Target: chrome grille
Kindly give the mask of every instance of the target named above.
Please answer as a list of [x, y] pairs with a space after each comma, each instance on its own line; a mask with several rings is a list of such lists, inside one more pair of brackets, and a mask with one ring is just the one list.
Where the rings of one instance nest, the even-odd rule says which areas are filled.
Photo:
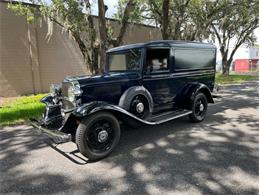
[[63, 81], [65, 82], [62, 82], [61, 90], [62, 96], [62, 109], [67, 110], [73, 109], [76, 106], [66, 98], [68, 98], [68, 89], [71, 85], [71, 83], [69, 82]]
[[62, 82], [61, 93], [62, 91], [62, 96], [64, 97], [68, 97], [68, 89], [71, 84], [69, 83], [71, 82]]

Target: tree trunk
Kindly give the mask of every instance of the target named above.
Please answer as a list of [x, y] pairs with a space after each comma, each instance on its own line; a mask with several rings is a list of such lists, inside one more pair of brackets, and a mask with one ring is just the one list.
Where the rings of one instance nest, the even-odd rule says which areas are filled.
[[92, 63], [93, 61], [92, 66], [93, 72], [91, 73], [96, 74], [100, 73], [99, 72], [98, 61], [99, 51], [98, 53], [99, 49], [98, 47], [94, 47], [92, 51]]
[[229, 70], [230, 64], [228, 64], [228, 60], [223, 58], [222, 59], [222, 75], [227, 76], [229, 75]]
[[115, 41], [112, 41], [112, 45], [115, 47], [116, 47], [122, 44], [123, 39], [126, 31], [127, 29], [127, 25], [129, 24], [127, 24], [129, 19], [129, 15], [134, 8], [135, 4], [134, 0], [128, 0], [128, 1], [125, 8], [123, 16], [121, 23], [121, 27], [118, 35]]
[[169, 26], [169, 0], [165, 0], [163, 1], [162, 10], [162, 31], [161, 29], [162, 34], [162, 38], [165, 40], [169, 39], [169, 28], [168, 30]]
[[229, 69], [230, 63], [228, 61], [228, 56], [229, 50], [227, 49], [225, 49], [225, 44], [222, 44], [220, 47], [220, 51], [222, 58], [222, 75], [227, 76], [229, 75]]
[[105, 15], [106, 9], [103, 0], [98, 0], [98, 15], [100, 39], [100, 72], [103, 72], [104, 70], [104, 66], [106, 63], [106, 51], [108, 48], [108, 40], [107, 33], [106, 22]]

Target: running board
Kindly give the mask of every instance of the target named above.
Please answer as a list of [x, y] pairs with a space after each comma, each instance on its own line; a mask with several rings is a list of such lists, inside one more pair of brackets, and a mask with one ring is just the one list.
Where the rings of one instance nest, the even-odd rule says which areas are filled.
[[[100, 106], [95, 106], [97, 107], [94, 112], [101, 111], [111, 111], [119, 113], [122, 115], [124, 115], [125, 120], [128, 121], [126, 120], [132, 121], [131, 123], [135, 121], [135, 122], [148, 125], [155, 125], [159, 124], [172, 120], [191, 114], [193, 112], [190, 110], [182, 109], [178, 109], [166, 112], [160, 113], [161, 114], [152, 115], [146, 119], [142, 119], [138, 117], [124, 109], [118, 106], [105, 103], [104, 103]], [[82, 111], [79, 111], [78, 114], [83, 117], [85, 115], [80, 113]], [[81, 109], [84, 110], [84, 109], [85, 108]]]
[[172, 120], [188, 115], [192, 113], [192, 111], [183, 109], [184, 110], [179, 110], [171, 111], [155, 115], [152, 116], [147, 119], [147, 122], [151, 124], [159, 124]]

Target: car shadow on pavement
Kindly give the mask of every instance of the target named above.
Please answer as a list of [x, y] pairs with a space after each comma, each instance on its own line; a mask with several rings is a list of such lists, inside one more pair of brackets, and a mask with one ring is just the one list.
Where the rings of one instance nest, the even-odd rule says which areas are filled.
[[[37, 194], [64, 193], [95, 194], [99, 193], [122, 194], [199, 194], [258, 194], [258, 139], [259, 135], [257, 110], [258, 104], [258, 93], [255, 84], [244, 86], [230, 86], [223, 89], [224, 97], [215, 104], [209, 107], [207, 118], [201, 123], [192, 123], [185, 117], [157, 126], [145, 126], [135, 129], [128, 127], [122, 126], [122, 135], [119, 145], [109, 157], [97, 162], [79, 166], [76, 162], [70, 161], [62, 156], [61, 160], [64, 164], [55, 163], [55, 159], [52, 160], [53, 166], [50, 172], [46, 166], [35, 168], [32, 163], [31, 168], [34, 172], [23, 170], [30, 170], [30, 163], [36, 160], [44, 161], [50, 157], [45, 155], [39, 156], [32, 155], [33, 151], [49, 150], [49, 146], [42, 140], [36, 140], [36, 136], [31, 135], [32, 128], [24, 126], [20, 130], [12, 131], [8, 128], [0, 129], [0, 169], [1, 173], [0, 180], [1, 187], [0, 193]], [[57, 166], [69, 166], [73, 172], [70, 175], [68, 170], [56, 171]], [[73, 175], [86, 171], [80, 182], [73, 179]], [[110, 168], [101, 175], [94, 175], [104, 166]], [[118, 179], [114, 179], [113, 174], [118, 175]], [[73, 148], [70, 152], [78, 153]]]

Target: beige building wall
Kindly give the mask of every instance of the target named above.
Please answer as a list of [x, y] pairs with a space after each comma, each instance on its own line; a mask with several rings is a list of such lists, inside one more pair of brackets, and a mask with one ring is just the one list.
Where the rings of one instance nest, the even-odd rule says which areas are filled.
[[33, 89], [32, 82], [32, 75], [30, 58], [28, 53], [29, 49], [27, 30], [28, 29], [27, 24], [24, 18], [15, 16], [15, 15], [6, 9], [6, 3], [0, 3], [0, 96], [13, 96], [19, 94], [23, 94], [32, 93]]
[[60, 27], [55, 25], [53, 27], [53, 33], [49, 40], [47, 36], [46, 38], [48, 28], [46, 23], [44, 23], [40, 26], [38, 23], [37, 28], [38, 56], [39, 56], [40, 72], [42, 88], [42, 91], [48, 91], [50, 84], [55, 83], [59, 83], [67, 76], [73, 76], [85, 74], [89, 74], [87, 66], [84, 62], [80, 51], [78, 47], [75, 43], [73, 39], [66, 33], [61, 31], [63, 30]]
[[[46, 22], [34, 24], [27, 24], [25, 17], [17, 16], [11, 11], [6, 9], [8, 3], [0, 2], [0, 97], [24, 95], [43, 92], [47, 92], [51, 83], [59, 83], [67, 76], [72, 76], [85, 74], [89, 74], [87, 67], [83, 60], [82, 56], [78, 47], [74, 40], [58, 26], [54, 24], [53, 32], [50, 38], [46, 37], [48, 28]], [[161, 39], [161, 36], [159, 30], [155, 28], [143, 25], [132, 24], [127, 27], [126, 35], [123, 40], [124, 44], [143, 42]], [[118, 22], [114, 20], [110, 20], [112, 26], [114, 30], [116, 36], [120, 28]], [[95, 24], [97, 28], [97, 19], [95, 19]]]

